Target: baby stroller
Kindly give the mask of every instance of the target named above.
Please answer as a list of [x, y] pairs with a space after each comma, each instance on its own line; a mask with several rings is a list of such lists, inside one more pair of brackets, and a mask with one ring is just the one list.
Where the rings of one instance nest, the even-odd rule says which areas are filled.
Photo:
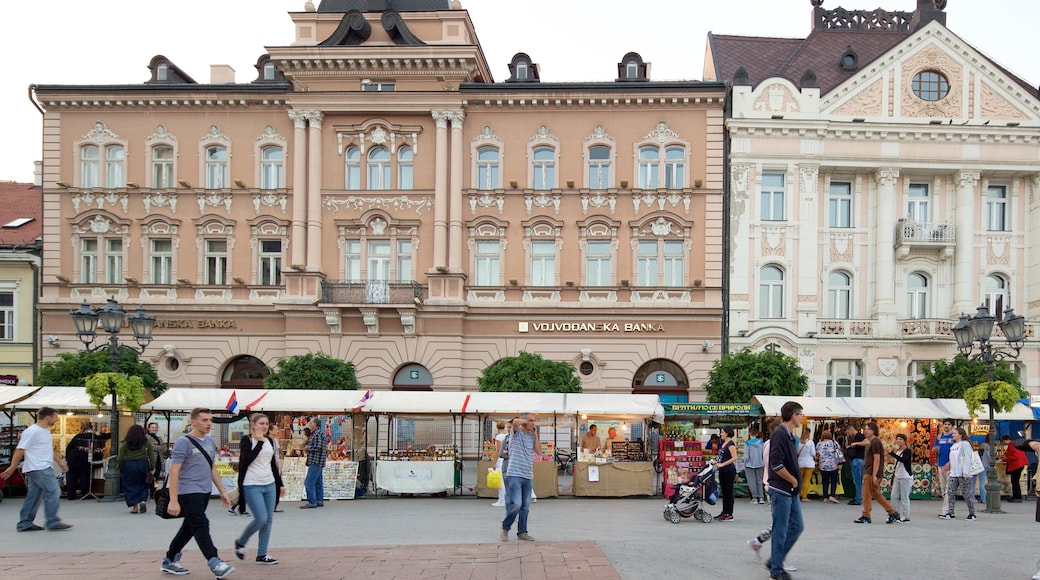
[[663, 518], [677, 525], [683, 518], [693, 517], [705, 523], [710, 523], [714, 517], [702, 507], [702, 502], [713, 505], [717, 502], [717, 487], [715, 483], [716, 468], [714, 462], [710, 462], [688, 482], [677, 486], [663, 512]]

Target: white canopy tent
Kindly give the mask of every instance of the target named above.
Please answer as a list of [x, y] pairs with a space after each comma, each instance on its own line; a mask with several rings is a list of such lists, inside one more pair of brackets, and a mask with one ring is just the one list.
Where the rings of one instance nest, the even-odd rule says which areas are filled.
[[171, 388], [151, 402], [142, 405], [142, 410], [155, 412], [170, 411], [186, 412], [197, 407], [208, 408], [215, 412], [224, 412], [233, 393], [237, 400], [236, 413], [255, 411], [341, 414], [349, 411], [359, 405], [365, 391], [343, 390], [276, 390], [244, 389], [238, 390], [190, 388]]
[[34, 386], [0, 386], [0, 409], [4, 409], [28, 397], [32, 394], [40, 389], [40, 387]]
[[[893, 398], [874, 397], [856, 398], [848, 397], [830, 398], [816, 397], [791, 397], [759, 395], [754, 398], [762, 405], [766, 415], [779, 415], [781, 406], [788, 401], [796, 401], [802, 404], [806, 417], [835, 418], [855, 417], [860, 418], [878, 417], [883, 418], [934, 419], [950, 418], [962, 420], [971, 419], [966, 403], [961, 399]], [[1032, 411], [1027, 405], [1019, 403], [1010, 411], [995, 414], [995, 420], [1015, 420], [1022, 421], [1035, 420]], [[984, 404], [977, 414], [977, 419], [988, 419], [988, 407]]]
[[[90, 398], [84, 387], [72, 386], [47, 386], [41, 388], [30, 396], [11, 405], [12, 409], [22, 411], [35, 410], [44, 407], [50, 407], [60, 411], [87, 410], [99, 408], [90, 402]], [[111, 395], [106, 395], [101, 408], [106, 409], [111, 406]]]
[[771, 416], [779, 416], [784, 402], [795, 401], [802, 405], [806, 417], [838, 418], [855, 417], [860, 416], [857, 411], [848, 404], [846, 398], [830, 398], [797, 396], [799, 397], [756, 395], [752, 400], [762, 405], [765, 414]]
[[651, 418], [654, 422], [663, 423], [664, 419], [664, 412], [657, 395], [639, 394], [579, 394], [565, 394], [564, 413], [576, 415], [582, 414], [587, 415], [608, 416], [620, 418]]

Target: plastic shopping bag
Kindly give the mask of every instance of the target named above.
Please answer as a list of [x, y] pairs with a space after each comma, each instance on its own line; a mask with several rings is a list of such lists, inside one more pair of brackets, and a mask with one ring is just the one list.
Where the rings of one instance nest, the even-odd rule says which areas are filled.
[[489, 468], [487, 478], [487, 487], [491, 489], [498, 489], [503, 487], [502, 473], [492, 468]]

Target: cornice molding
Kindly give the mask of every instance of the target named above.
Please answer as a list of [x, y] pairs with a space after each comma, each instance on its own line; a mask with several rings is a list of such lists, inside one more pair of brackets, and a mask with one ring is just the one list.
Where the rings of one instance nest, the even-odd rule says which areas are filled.
[[987, 126], [935, 125], [924, 123], [910, 125], [855, 123], [830, 122], [823, 120], [801, 124], [785, 121], [780, 124], [773, 120], [728, 119], [726, 123], [732, 137], [753, 138], [757, 137], [768, 138], [783, 137], [854, 141], [908, 141], [960, 143], [967, 144], [982, 144], [987, 143], [1033, 145], [1040, 143], [1040, 138], [1031, 127], [1002, 127], [994, 125]]

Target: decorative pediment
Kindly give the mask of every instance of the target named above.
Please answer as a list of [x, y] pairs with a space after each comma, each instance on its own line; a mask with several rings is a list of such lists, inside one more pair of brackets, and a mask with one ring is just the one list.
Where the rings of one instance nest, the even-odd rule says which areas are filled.
[[780, 114], [800, 111], [799, 101], [794, 89], [789, 83], [778, 80], [761, 86], [755, 91], [758, 95], [753, 102], [753, 110], [755, 111]]
[[84, 140], [90, 140], [102, 143], [106, 141], [119, 139], [119, 137], [107, 128], [106, 124], [100, 120], [95, 123], [95, 127], [81, 138]]

